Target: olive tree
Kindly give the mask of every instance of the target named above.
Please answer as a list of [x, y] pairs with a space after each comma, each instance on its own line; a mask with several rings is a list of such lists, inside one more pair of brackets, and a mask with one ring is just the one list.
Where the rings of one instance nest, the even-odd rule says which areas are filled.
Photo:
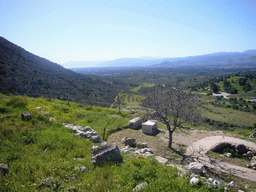
[[178, 128], [182, 128], [182, 124], [186, 122], [195, 121], [199, 116], [198, 104], [198, 100], [196, 95], [191, 93], [191, 90], [187, 89], [185, 83], [176, 83], [169, 87], [157, 86], [155, 85], [150, 92], [146, 100], [148, 106], [155, 110], [156, 116], [165, 124], [167, 129], [169, 133], [169, 142], [168, 147], [172, 149], [173, 132]]

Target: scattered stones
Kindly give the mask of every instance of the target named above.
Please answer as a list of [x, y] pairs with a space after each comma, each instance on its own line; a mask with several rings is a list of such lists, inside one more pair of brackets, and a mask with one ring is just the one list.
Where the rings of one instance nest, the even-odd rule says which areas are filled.
[[138, 191], [139, 191], [145, 188], [146, 185], [147, 187], [148, 183], [146, 182], [144, 182], [138, 185], [134, 188], [133, 187], [133, 192]]
[[75, 126], [72, 124], [62, 123], [62, 125], [66, 128], [73, 130], [74, 133], [77, 133], [74, 135], [83, 137], [87, 139], [91, 139], [94, 143], [100, 143], [101, 141], [100, 137], [98, 136], [97, 132], [88, 126], [87, 127]]
[[256, 132], [254, 133], [248, 137], [252, 138], [256, 138]]
[[143, 148], [147, 148], [147, 143], [137, 143], [137, 147], [140, 149]]
[[221, 187], [221, 184], [219, 180], [214, 180], [213, 182], [213, 186], [217, 187]]
[[23, 112], [21, 115], [21, 119], [24, 121], [29, 121], [32, 117], [32, 115], [28, 112]]
[[251, 166], [252, 168], [256, 168], [256, 156], [254, 156], [253, 158], [252, 156], [251, 162]]
[[122, 140], [122, 142], [125, 146], [129, 145], [127, 146], [135, 147], [136, 145], [135, 139], [133, 138], [124, 137]]
[[13, 115], [4, 115], [6, 116], [1, 116], [0, 120], [1, 118], [2, 122], [4, 119], [8, 119], [15, 116]]
[[98, 146], [93, 146], [91, 149], [91, 153], [92, 155], [91, 160], [93, 164], [98, 165], [103, 163], [107, 161], [117, 162], [121, 162], [122, 160], [122, 158], [118, 147], [115, 143], [111, 143], [109, 144], [105, 142]]
[[156, 156], [155, 158], [160, 164], [164, 164], [165, 165], [168, 161], [169, 160], [160, 156]]
[[202, 163], [196, 162], [191, 162], [187, 167], [188, 170], [190, 171], [190, 170], [197, 174], [202, 174], [203, 172], [204, 165]]
[[83, 172], [87, 170], [88, 169], [84, 166], [82, 167], [74, 167], [74, 170], [79, 170]]
[[6, 175], [7, 174], [9, 170], [8, 165], [1, 163], [0, 165], [0, 169], [3, 175]]
[[138, 118], [135, 118], [129, 121], [128, 126], [129, 124], [129, 128], [134, 129], [136, 130], [141, 128], [142, 126], [142, 119], [140, 117], [136, 117]]
[[194, 185], [199, 183], [200, 180], [198, 178], [194, 177], [192, 177], [191, 181], [190, 179], [190, 184]]
[[230, 158], [231, 156], [232, 158], [232, 153], [227, 153], [226, 156]]

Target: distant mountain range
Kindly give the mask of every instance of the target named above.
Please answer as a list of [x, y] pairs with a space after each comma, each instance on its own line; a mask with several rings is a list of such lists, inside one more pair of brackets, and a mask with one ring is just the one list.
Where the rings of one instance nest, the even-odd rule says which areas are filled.
[[38, 97], [42, 96], [78, 102], [82, 102], [90, 100], [94, 101], [93, 105], [98, 103], [101, 105], [107, 106], [111, 104], [118, 93], [125, 88], [124, 84], [118, 81], [111, 80], [107, 78], [103, 78], [95, 76], [78, 74], [59, 65], [50, 61], [35, 55], [12, 43], [0, 36], [0, 91], [5, 94], [13, 94], [26, 95], [34, 97]]
[[243, 52], [222, 52], [197, 56], [182, 57], [176, 58], [123, 58], [110, 61], [102, 62], [71, 62], [62, 65], [68, 68], [77, 68], [104, 67], [142, 67], [165, 68], [185, 66], [202, 65], [206, 66], [213, 65], [236, 65], [251, 64], [256, 65], [256, 50], [248, 50]]

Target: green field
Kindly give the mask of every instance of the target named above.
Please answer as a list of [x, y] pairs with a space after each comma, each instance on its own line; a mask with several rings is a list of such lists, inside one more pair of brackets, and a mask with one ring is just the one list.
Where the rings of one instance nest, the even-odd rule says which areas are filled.
[[[124, 160], [122, 164], [108, 164], [98, 167], [94, 167], [90, 162], [91, 154], [90, 149], [95, 144], [90, 140], [80, 137], [75, 136], [72, 131], [63, 127], [60, 122], [49, 121], [48, 117], [41, 113], [36, 107], [41, 107], [48, 111], [56, 120], [77, 125], [86, 126], [90, 126], [100, 134], [104, 126], [110, 127], [110, 128], [122, 125], [127, 124], [129, 118], [133, 118], [132, 114], [124, 113], [121, 115], [115, 110], [97, 107], [91, 108], [87, 106], [70, 102], [70, 107], [67, 102], [53, 100], [49, 101], [43, 98], [32, 99], [27, 97], [13, 96], [12, 97], [1, 95], [0, 100], [1, 117], [0, 132], [0, 162], [9, 165], [9, 171], [7, 175], [0, 174], [0, 191], [63, 191], [70, 187], [74, 187], [78, 191], [131, 191], [137, 185], [143, 182], [148, 182], [145, 191], [223, 191], [223, 188], [209, 188], [204, 185], [190, 185], [188, 175], [181, 176], [177, 169], [162, 165], [152, 158], [146, 158], [140, 157], [132, 158], [122, 155]], [[25, 111], [32, 113], [32, 119], [28, 121], [21, 121], [21, 113]], [[82, 167], [83, 165], [87, 168], [84, 172], [75, 169], [74, 167]], [[6, 115], [12, 115], [10, 118], [2, 117]]]

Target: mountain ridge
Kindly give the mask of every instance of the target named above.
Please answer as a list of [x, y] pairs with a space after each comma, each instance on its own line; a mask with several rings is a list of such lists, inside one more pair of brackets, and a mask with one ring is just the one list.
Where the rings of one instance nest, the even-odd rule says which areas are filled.
[[2, 93], [11, 94], [27, 95], [33, 97], [38, 97], [42, 96], [49, 97], [55, 97], [62, 100], [68, 100], [78, 102], [82, 102], [86, 100], [92, 100], [99, 103], [104, 103], [110, 105], [113, 101], [116, 95], [124, 88], [123, 84], [119, 82], [88, 75], [84, 75], [76, 73], [59, 65], [41, 57], [37, 56], [14, 44], [2, 37], [0, 37], [0, 89]]

